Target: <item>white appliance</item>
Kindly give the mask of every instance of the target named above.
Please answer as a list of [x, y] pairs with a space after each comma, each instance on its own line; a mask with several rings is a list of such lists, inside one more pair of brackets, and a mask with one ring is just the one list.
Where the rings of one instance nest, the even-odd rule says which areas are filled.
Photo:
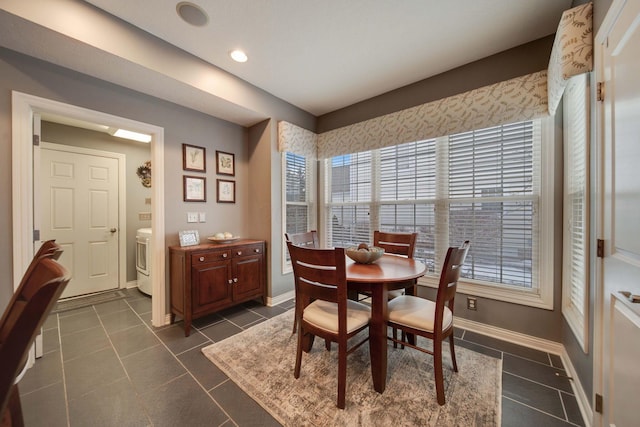
[[152, 256], [153, 252], [152, 247], [152, 228], [142, 228], [137, 230], [136, 237], [136, 258], [137, 280], [137, 285], [140, 291], [150, 296], [152, 293], [151, 268], [152, 264]]

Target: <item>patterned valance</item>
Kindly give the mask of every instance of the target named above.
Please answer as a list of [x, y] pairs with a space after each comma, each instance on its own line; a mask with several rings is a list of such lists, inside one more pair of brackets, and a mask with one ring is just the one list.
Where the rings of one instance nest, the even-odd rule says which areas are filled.
[[313, 158], [325, 158], [375, 149], [509, 123], [538, 118], [554, 114], [569, 78], [578, 74], [591, 71], [593, 67], [592, 2], [564, 12], [556, 36], [548, 69], [399, 111], [329, 131], [319, 135], [286, 122], [279, 122], [279, 151], [287, 151]]
[[323, 133], [318, 136], [318, 158], [327, 158], [339, 155], [375, 149], [403, 143], [437, 137], [519, 121], [541, 117], [547, 115], [546, 70], [466, 92], [389, 114]]
[[568, 81], [573, 76], [591, 71], [593, 67], [593, 32], [592, 23], [593, 7], [592, 2], [564, 11], [556, 33], [548, 69], [548, 96], [549, 114], [554, 115]]
[[280, 152], [289, 152], [303, 156], [309, 159], [317, 159], [317, 134], [295, 125], [281, 120], [278, 124], [278, 146]]

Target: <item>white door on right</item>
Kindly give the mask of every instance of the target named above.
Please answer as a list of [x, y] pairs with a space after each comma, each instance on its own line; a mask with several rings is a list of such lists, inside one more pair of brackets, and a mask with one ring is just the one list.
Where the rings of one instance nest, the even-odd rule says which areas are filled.
[[602, 298], [602, 359], [603, 425], [623, 427], [639, 425], [640, 419], [637, 412], [640, 389], [640, 303], [634, 303], [621, 292], [640, 295], [640, 0], [613, 3], [621, 6], [611, 26], [603, 45], [602, 68], [604, 83], [603, 126], [603, 147], [601, 183], [602, 195], [602, 234], [605, 244], [605, 255], [602, 265], [602, 285], [599, 290]]

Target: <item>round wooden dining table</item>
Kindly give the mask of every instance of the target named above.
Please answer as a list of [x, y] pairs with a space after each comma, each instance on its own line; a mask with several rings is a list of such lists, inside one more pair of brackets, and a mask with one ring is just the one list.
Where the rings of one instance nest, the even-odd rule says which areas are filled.
[[388, 291], [405, 288], [407, 293], [411, 293], [416, 279], [425, 275], [427, 268], [425, 264], [417, 260], [389, 254], [386, 254], [372, 264], [359, 264], [347, 257], [346, 268], [347, 284], [349, 291], [366, 293], [371, 295], [371, 304], [372, 316], [369, 329], [370, 343], [371, 370], [374, 388], [379, 393], [384, 392], [386, 386], [387, 366], [387, 307]]

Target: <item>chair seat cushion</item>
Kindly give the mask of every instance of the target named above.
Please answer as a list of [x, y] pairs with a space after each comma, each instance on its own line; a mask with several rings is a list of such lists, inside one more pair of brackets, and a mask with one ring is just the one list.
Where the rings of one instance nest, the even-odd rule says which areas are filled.
[[[303, 318], [305, 321], [329, 332], [338, 333], [338, 304], [320, 300], [316, 300], [305, 308], [303, 314]], [[347, 304], [347, 334], [368, 324], [371, 317], [371, 311], [368, 306], [348, 299]]]
[[[434, 332], [435, 314], [435, 302], [422, 298], [408, 295], [404, 295], [393, 299], [388, 303], [388, 319], [393, 322], [429, 332]], [[452, 323], [453, 319], [453, 315], [450, 309], [445, 306], [443, 316], [443, 330], [447, 329]]]
[[404, 295], [404, 289], [395, 289], [397, 290], [392, 290], [388, 291], [388, 298], [389, 300]]

